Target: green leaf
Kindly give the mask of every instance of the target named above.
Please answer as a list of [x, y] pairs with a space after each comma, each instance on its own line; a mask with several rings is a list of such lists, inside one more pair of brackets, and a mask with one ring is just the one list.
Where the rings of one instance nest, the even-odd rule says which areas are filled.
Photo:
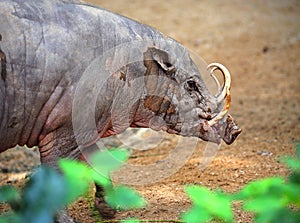
[[106, 199], [109, 205], [112, 207], [123, 210], [127, 210], [136, 208], [140, 208], [144, 207], [146, 203], [144, 199], [134, 190], [128, 187], [124, 186], [117, 186], [107, 191], [106, 192]]
[[76, 161], [70, 160], [64, 159], [66, 160], [61, 160], [59, 161], [59, 165], [64, 174], [64, 179], [68, 193], [65, 197], [65, 203], [69, 203], [73, 201], [81, 195], [85, 193], [89, 188], [89, 186], [92, 181], [92, 171], [89, 167], [82, 163]]
[[24, 205], [28, 206], [29, 204], [33, 208], [38, 208], [57, 209], [57, 206], [61, 207], [62, 205], [63, 196], [66, 194], [65, 184], [64, 184], [62, 176], [54, 170], [47, 167], [40, 167], [36, 173], [34, 173], [24, 188], [23, 193], [23, 199]]
[[281, 190], [280, 189], [281, 187], [284, 183], [284, 179], [280, 177], [271, 177], [273, 178], [268, 178], [252, 182], [247, 184], [237, 195], [238, 198], [240, 199], [244, 199], [255, 198], [258, 196], [263, 195], [270, 192], [275, 191], [273, 192], [278, 193], [277, 189]]
[[295, 205], [300, 208], [300, 188], [298, 184], [292, 183], [287, 183], [289, 184], [285, 184], [282, 188], [283, 188], [283, 197], [286, 201], [286, 204], [291, 204]]
[[229, 196], [227, 196], [221, 192], [217, 194], [212, 192], [206, 188], [205, 187], [197, 186], [189, 186], [184, 189], [194, 203], [197, 208], [202, 211], [204, 215], [208, 215], [205, 213], [209, 213], [209, 215], [215, 218], [221, 219], [228, 222], [233, 221], [233, 215], [231, 207], [231, 200]]
[[262, 180], [255, 181], [248, 184], [243, 188], [239, 194], [239, 197], [244, 200], [244, 208], [249, 211], [257, 213], [272, 212], [272, 213], [277, 211], [289, 203], [289, 198], [288, 194], [293, 194], [293, 188], [287, 187], [284, 183], [284, 179], [279, 177], [275, 177], [271, 178], [267, 178]]
[[94, 168], [91, 172], [91, 177], [95, 183], [98, 183], [96, 184], [100, 185], [105, 188], [110, 187], [112, 187], [112, 184], [110, 178], [102, 175], [97, 171], [95, 171]]
[[96, 171], [104, 176], [108, 178], [111, 171], [113, 171], [117, 169], [123, 165], [123, 164], [128, 158], [130, 154], [129, 154], [128, 150], [122, 149], [113, 149], [111, 150], [107, 150], [99, 152], [98, 152], [92, 156], [91, 161], [91, 165], [94, 169]]
[[141, 222], [137, 219], [135, 219], [129, 218], [131, 219], [126, 219], [123, 221], [121, 222], [124, 223], [139, 223]]
[[295, 159], [288, 157], [289, 158], [284, 158], [283, 161], [291, 170], [295, 171], [300, 172], [300, 160], [296, 159]]
[[36, 173], [34, 173], [28, 182], [25, 186], [23, 192], [22, 201], [18, 213], [22, 214], [22, 221], [35, 223], [36, 222], [49, 222], [53, 221], [54, 213], [60, 209], [65, 205], [64, 198], [67, 194], [66, 185], [61, 174], [58, 173], [54, 170], [47, 167], [40, 167]]
[[210, 212], [198, 206], [193, 206], [191, 209], [186, 212], [182, 214], [182, 218], [184, 222], [191, 223], [198, 223], [207, 222], [211, 220], [212, 218], [212, 216]]
[[281, 208], [285, 206], [285, 202], [281, 201], [283, 200], [278, 200], [278, 198], [274, 196], [262, 196], [255, 199], [251, 199], [250, 201], [245, 202], [244, 207], [245, 210], [251, 211], [257, 213], [266, 212], [270, 212], [270, 214], [277, 211]]
[[300, 184], [300, 172], [293, 172], [289, 175], [288, 179], [290, 184], [291, 183], [298, 185], [299, 188]]
[[74, 177], [80, 179], [91, 178], [89, 177], [90, 173], [90, 167], [89, 167], [83, 163], [77, 161], [66, 159], [61, 159], [59, 162], [59, 166], [65, 175], [73, 176]]
[[40, 210], [32, 212], [29, 209], [26, 213], [22, 213], [22, 222], [39, 223], [53, 223], [54, 213], [50, 213], [52, 212], [46, 209], [40, 209]]
[[13, 187], [9, 185], [4, 185], [6, 186], [1, 186], [0, 189], [0, 203], [5, 202], [11, 202], [15, 201], [18, 197], [19, 195], [17, 190]]
[[13, 213], [5, 213], [1, 215], [0, 216], [0, 223], [20, 223], [22, 222], [22, 218], [19, 216]]
[[258, 213], [255, 217], [255, 222], [260, 223], [270, 222], [277, 223], [299, 223], [300, 221], [300, 214], [299, 212], [297, 213], [287, 208], [283, 208], [283, 209], [278, 210], [275, 212], [269, 213], [271, 212], [266, 212]]
[[281, 160], [292, 170], [296, 172], [300, 173], [300, 143], [299, 141], [296, 145], [296, 156], [295, 158], [289, 157], [283, 157]]
[[[283, 178], [277, 177], [272, 177], [252, 182], [246, 185], [241, 191], [238, 195], [240, 199], [244, 200], [244, 209], [248, 211], [254, 212], [256, 214], [255, 219], [257, 223], [272, 222], [298, 222], [292, 218], [288, 218], [286, 213], [291, 213], [289, 209], [288, 210], [289, 205], [293, 205], [297, 207], [300, 203], [300, 194], [299, 185], [294, 183], [290, 182], [285, 183]], [[298, 216], [294, 215], [296, 217]]]
[[[240, 199], [249, 200], [252, 202], [260, 202], [264, 203], [263, 201], [265, 198], [266, 202], [270, 202], [270, 205], [264, 205], [267, 207], [276, 209], [277, 205], [283, 207], [289, 204], [299, 204], [300, 190], [299, 185], [292, 183], [286, 184], [282, 178], [274, 177], [272, 178], [268, 178], [261, 180], [255, 181], [246, 185], [237, 196]], [[258, 208], [258, 205], [253, 205]]]

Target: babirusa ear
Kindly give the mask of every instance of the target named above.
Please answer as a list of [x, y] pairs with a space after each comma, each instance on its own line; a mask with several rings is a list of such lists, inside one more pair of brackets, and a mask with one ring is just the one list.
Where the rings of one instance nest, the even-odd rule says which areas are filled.
[[152, 53], [153, 58], [161, 67], [163, 69], [168, 73], [172, 73], [175, 72], [175, 68], [174, 66], [169, 60], [168, 54], [164, 51], [157, 49], [153, 48], [153, 55]]
[[[173, 65], [169, 59], [168, 53], [162, 50], [152, 47], [150, 49], [149, 47], [147, 51], [144, 55], [144, 59], [147, 60], [151, 60], [156, 62], [167, 74], [171, 74], [175, 72], [176, 70], [175, 66]], [[147, 67], [146, 63], [145, 61], [145, 64]]]

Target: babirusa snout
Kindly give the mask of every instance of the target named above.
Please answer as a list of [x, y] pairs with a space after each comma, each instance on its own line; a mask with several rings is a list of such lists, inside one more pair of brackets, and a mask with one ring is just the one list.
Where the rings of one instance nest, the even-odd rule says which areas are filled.
[[208, 121], [208, 125], [212, 126], [218, 122], [218, 121], [222, 120], [227, 113], [230, 106], [231, 97], [230, 94], [231, 78], [230, 73], [225, 66], [219, 63], [212, 63], [208, 65], [207, 69], [210, 70], [210, 75], [216, 80], [217, 84], [218, 82], [214, 74], [212, 73], [216, 70], [220, 70], [222, 73], [224, 78], [224, 82], [223, 86], [221, 90], [217, 95], [217, 103], [222, 103], [224, 99], [225, 103], [223, 109], [214, 117], [212, 119]]

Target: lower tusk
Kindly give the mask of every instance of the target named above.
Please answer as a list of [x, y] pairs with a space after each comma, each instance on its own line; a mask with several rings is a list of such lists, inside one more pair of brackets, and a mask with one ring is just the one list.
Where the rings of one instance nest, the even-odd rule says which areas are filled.
[[230, 105], [231, 98], [230, 94], [231, 93], [227, 94], [225, 104], [222, 111], [212, 119], [208, 121], [208, 125], [212, 126], [218, 122], [223, 119], [223, 118], [227, 113], [229, 109]]

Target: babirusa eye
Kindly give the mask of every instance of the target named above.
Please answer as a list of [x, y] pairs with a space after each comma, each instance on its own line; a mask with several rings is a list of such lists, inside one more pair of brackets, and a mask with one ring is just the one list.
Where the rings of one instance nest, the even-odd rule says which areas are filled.
[[192, 80], [188, 80], [190, 81], [187, 81], [187, 86], [189, 90], [193, 90], [198, 91], [198, 88], [196, 82]]

